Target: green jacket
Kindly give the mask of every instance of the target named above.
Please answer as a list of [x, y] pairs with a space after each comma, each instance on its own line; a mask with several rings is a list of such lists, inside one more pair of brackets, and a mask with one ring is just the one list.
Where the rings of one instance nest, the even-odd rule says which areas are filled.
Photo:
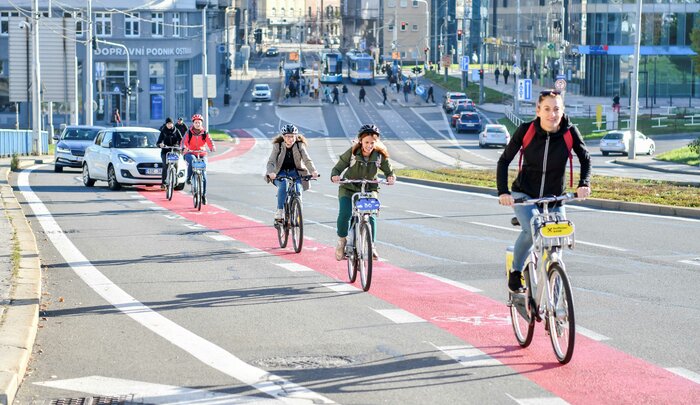
[[[339, 176], [345, 172], [343, 177], [347, 179], [363, 179], [376, 180], [378, 172], [380, 169], [386, 177], [395, 176], [391, 163], [387, 157], [374, 150], [368, 158], [362, 156], [361, 148], [358, 148], [354, 155], [352, 153], [352, 147], [339, 156], [339, 160], [331, 171], [331, 177], [335, 176]], [[339, 197], [350, 197], [355, 193], [361, 190], [361, 184], [341, 184], [339, 188]], [[366, 191], [377, 191], [379, 188], [377, 184], [367, 184]]]

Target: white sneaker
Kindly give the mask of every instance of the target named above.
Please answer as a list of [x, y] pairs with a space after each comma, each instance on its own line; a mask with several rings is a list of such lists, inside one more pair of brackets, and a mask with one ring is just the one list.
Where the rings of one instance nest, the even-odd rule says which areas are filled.
[[283, 219], [283, 209], [278, 209], [275, 211], [274, 218], [277, 222], [278, 221]]

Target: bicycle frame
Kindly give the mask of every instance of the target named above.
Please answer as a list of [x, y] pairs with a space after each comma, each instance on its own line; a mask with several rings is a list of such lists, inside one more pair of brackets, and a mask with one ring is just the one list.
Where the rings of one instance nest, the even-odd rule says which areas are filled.
[[303, 219], [301, 199], [301, 194], [297, 192], [296, 185], [298, 181], [316, 180], [311, 175], [295, 178], [288, 176], [280, 176], [275, 178], [275, 180], [284, 181], [286, 185], [286, 196], [283, 208], [283, 219], [275, 221], [275, 228], [277, 228], [278, 238], [281, 249], [286, 247], [290, 230], [292, 231], [292, 238], [294, 250], [297, 254], [301, 251], [303, 244]]

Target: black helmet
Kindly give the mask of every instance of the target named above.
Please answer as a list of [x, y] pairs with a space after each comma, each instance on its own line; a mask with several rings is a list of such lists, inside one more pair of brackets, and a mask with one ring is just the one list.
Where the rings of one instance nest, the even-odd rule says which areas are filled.
[[299, 133], [298, 129], [295, 125], [291, 124], [286, 124], [281, 127], [280, 131], [283, 135], [286, 134], [297, 134]]
[[358, 132], [358, 138], [359, 138], [364, 134], [375, 134], [381, 137], [381, 133], [379, 129], [376, 125], [372, 124], [366, 124], [362, 126]]

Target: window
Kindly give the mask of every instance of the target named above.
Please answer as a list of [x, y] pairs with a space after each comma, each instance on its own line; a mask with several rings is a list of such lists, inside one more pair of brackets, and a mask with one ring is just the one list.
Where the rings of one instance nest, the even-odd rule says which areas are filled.
[[140, 13], [136, 12], [131, 14], [125, 14], [125, 19], [124, 26], [125, 36], [135, 37], [140, 35], [139, 24]]
[[412, 7], [417, 8], [419, 3], [417, 0], [413, 0], [412, 3]]
[[412, 27], [412, 31], [418, 31], [418, 26], [417, 24], [413, 24]]
[[283, 8], [281, 8], [280, 13], [280, 17], [284, 17], [285, 15], [285, 9]]
[[83, 12], [81, 11], [75, 11], [73, 15], [76, 21], [76, 36], [82, 37], [85, 34], [84, 29], [84, 21]]
[[408, 0], [400, 0], [400, 7], [404, 8], [407, 7]]
[[188, 102], [191, 103], [192, 98], [188, 96], [188, 86], [191, 81], [189, 73], [189, 61], [185, 60], [183, 61], [177, 61], [175, 69], [175, 113], [178, 117], [183, 116], [192, 110], [191, 105], [188, 105]]
[[95, 35], [99, 37], [108, 37], [112, 35], [112, 17], [111, 13], [95, 13]]
[[271, 10], [271, 17], [276, 17], [276, 8], [273, 7]]
[[310, 7], [308, 7], [308, 17], [312, 17], [312, 8]]
[[390, 8], [395, 8], [396, 6], [396, 0], [389, 0], [387, 6]]
[[151, 13], [151, 32], [152, 36], [157, 37], [162, 37], [164, 33], [164, 13]]
[[0, 35], [5, 35], [6, 37], [9, 33], [9, 21], [10, 17], [18, 17], [20, 13], [16, 12], [12, 12], [4, 11], [0, 13]]
[[150, 80], [149, 84], [150, 100], [150, 120], [160, 120], [164, 119], [165, 103], [165, 86], [166, 64], [163, 62], [153, 62], [149, 64], [149, 72]]
[[176, 37], [180, 37], [180, 14], [178, 13], [174, 13], [172, 20], [173, 32], [173, 36]]

